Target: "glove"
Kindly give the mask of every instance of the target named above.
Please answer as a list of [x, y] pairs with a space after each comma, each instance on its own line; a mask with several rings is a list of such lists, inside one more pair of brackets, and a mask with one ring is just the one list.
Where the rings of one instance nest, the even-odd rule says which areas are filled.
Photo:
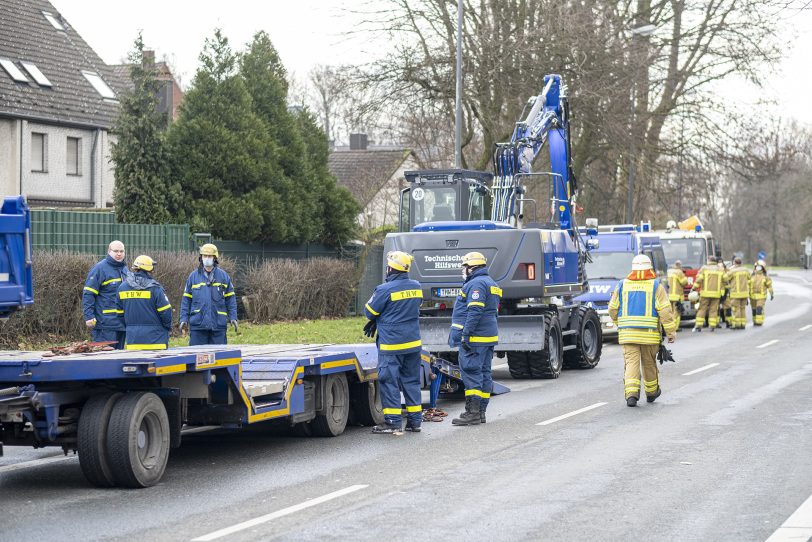
[[467, 336], [463, 336], [461, 342], [461, 346], [460, 346], [464, 351], [469, 352], [473, 349], [472, 348], [469, 342], [469, 337]]
[[661, 365], [666, 361], [676, 362], [675, 361], [670, 350], [666, 348], [664, 344], [660, 344], [659, 349], [657, 355], [657, 359]]
[[237, 320], [231, 320], [230, 323], [233, 326], [235, 334], [239, 333], [238, 332], [238, 324]]
[[364, 336], [371, 338], [375, 337], [377, 329], [377, 324], [376, 320], [369, 320], [365, 325], [363, 329]]
[[770, 299], [771, 301], [774, 300], [774, 293], [771, 292], [770, 295]]
[[188, 323], [184, 321], [180, 321], [182, 322], [179, 322], [179, 331], [182, 333], [180, 334], [185, 334], [187, 329], [188, 329]]
[[95, 327], [95, 326], [97, 322], [95, 318], [91, 318], [93, 319], [87, 320], [85, 322], [86, 326], [90, 328]]

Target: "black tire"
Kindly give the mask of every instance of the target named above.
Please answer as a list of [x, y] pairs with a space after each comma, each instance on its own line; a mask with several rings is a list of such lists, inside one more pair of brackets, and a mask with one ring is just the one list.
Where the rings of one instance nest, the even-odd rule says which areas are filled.
[[112, 473], [107, 452], [107, 435], [109, 419], [114, 406], [123, 394], [120, 393], [104, 393], [90, 397], [82, 407], [78, 425], [77, 438], [77, 446], [80, 466], [87, 480], [96, 487], [113, 487], [115, 483]]
[[313, 436], [312, 426], [310, 422], [300, 422], [293, 425], [291, 429], [292, 435], [296, 437], [303, 437], [308, 438]]
[[379, 383], [376, 381], [354, 383], [350, 386], [351, 408], [351, 417], [354, 423], [363, 426], [370, 426], [379, 425], [384, 423], [384, 416], [382, 410]]
[[563, 365], [563, 350], [561, 326], [557, 314], [550, 312], [544, 312], [544, 341], [545, 349], [537, 352], [527, 352], [527, 362], [529, 367], [531, 378], [550, 379], [554, 379], [560, 376]]
[[153, 393], [145, 392], [138, 392], [125, 395], [116, 404], [110, 417], [107, 435], [107, 448], [114, 480], [117, 484], [125, 487], [138, 488], [149, 487], [159, 482], [166, 468], [170, 445], [170, 428], [166, 410], [160, 398]]
[[529, 365], [527, 352], [518, 352], [512, 351], [507, 353], [507, 359], [508, 367], [511, 377], [515, 379], [528, 379], [532, 378], [531, 370]]
[[169, 422], [170, 434], [170, 448], [175, 449], [180, 448], [182, 441], [182, 427], [184, 422], [182, 414], [181, 401], [179, 398], [171, 397], [164, 401], [164, 405], [166, 409]]
[[568, 369], [592, 369], [599, 363], [602, 350], [602, 334], [600, 320], [594, 309], [581, 305], [573, 314], [571, 320], [571, 329], [577, 330], [577, 335], [571, 335], [575, 349], [564, 352], [564, 367]]
[[323, 409], [310, 423], [314, 436], [325, 437], [334, 437], [342, 434], [347, 425], [350, 404], [349, 389], [345, 373], [327, 375], [324, 384]]

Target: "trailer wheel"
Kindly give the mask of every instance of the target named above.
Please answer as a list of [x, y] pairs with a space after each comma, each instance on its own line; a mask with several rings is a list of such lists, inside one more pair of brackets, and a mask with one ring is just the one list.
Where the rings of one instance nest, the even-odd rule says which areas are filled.
[[109, 419], [114, 406], [122, 395], [121, 393], [104, 393], [90, 397], [82, 407], [78, 425], [77, 438], [77, 446], [80, 466], [87, 480], [92, 484], [98, 487], [111, 487], [115, 484], [108, 458], [107, 449], [107, 435]]
[[578, 331], [574, 338], [575, 349], [564, 353], [564, 368], [585, 369], [593, 369], [600, 360], [602, 348], [602, 335], [599, 317], [593, 309], [582, 305], [573, 315], [572, 328]]
[[333, 437], [342, 434], [347, 424], [350, 404], [349, 389], [345, 373], [328, 374], [324, 383], [323, 409], [311, 422], [311, 426], [314, 436], [325, 437]]
[[149, 487], [159, 482], [166, 468], [170, 445], [170, 429], [166, 410], [160, 398], [153, 393], [145, 392], [126, 394], [116, 404], [111, 414], [107, 433], [107, 448], [114, 479], [118, 485], [134, 488]]
[[379, 385], [377, 381], [370, 381], [368, 382], [361, 382], [352, 384], [350, 388], [351, 406], [351, 417], [356, 424], [367, 426], [371, 426], [383, 424], [384, 420]]
[[563, 366], [563, 350], [561, 326], [557, 314], [550, 312], [544, 312], [544, 340], [545, 348], [537, 352], [528, 352], [527, 357], [531, 378], [554, 379], [559, 377]]

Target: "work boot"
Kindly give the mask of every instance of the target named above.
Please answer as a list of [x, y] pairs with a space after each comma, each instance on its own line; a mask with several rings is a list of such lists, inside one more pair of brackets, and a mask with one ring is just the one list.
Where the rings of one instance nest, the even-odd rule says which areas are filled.
[[418, 422], [414, 422], [410, 420], [407, 420], [405, 428], [406, 431], [417, 433], [421, 432], [421, 424]]
[[710, 327], [710, 332], [715, 332], [716, 328], [717, 327]]
[[372, 433], [377, 434], [383, 434], [402, 435], [403, 432], [400, 426], [386, 423], [382, 425], [377, 425], [372, 428]]
[[649, 403], [653, 403], [661, 394], [661, 388], [658, 387], [658, 388], [655, 394], [651, 395], [647, 395], [647, 402]]
[[638, 398], [636, 397], [627, 397], [626, 402], [628, 407], [635, 407], [637, 406]]
[[452, 425], [458, 425], [462, 426], [473, 425], [479, 425], [481, 422], [479, 404], [479, 399], [472, 396], [466, 397], [465, 411], [458, 417], [452, 420]]
[[479, 408], [480, 416], [480, 423], [485, 425], [486, 421], [486, 411], [488, 404], [488, 400], [484, 399], [480, 401], [480, 410]]

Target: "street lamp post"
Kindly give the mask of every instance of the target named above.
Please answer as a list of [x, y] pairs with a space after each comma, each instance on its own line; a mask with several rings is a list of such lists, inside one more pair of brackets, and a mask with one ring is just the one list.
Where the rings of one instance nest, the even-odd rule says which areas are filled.
[[[630, 224], [634, 224], [634, 188], [636, 168], [636, 135], [635, 131], [636, 125], [636, 109], [635, 104], [637, 96], [637, 78], [636, 73], [632, 80], [631, 104], [630, 125], [631, 130], [630, 137], [631, 141], [630, 146], [629, 166], [628, 175], [628, 196], [626, 214], [626, 223]], [[651, 36], [656, 29], [655, 25], [649, 24], [632, 29], [630, 32], [632, 36], [633, 50], [636, 49], [635, 42], [638, 37], [644, 37]]]
[[458, 0], [457, 7], [457, 22], [456, 45], [456, 95], [455, 104], [456, 108], [455, 115], [455, 168], [460, 169], [462, 165], [461, 143], [462, 107], [461, 103], [462, 99], [462, 37], [463, 15], [463, 0]]

